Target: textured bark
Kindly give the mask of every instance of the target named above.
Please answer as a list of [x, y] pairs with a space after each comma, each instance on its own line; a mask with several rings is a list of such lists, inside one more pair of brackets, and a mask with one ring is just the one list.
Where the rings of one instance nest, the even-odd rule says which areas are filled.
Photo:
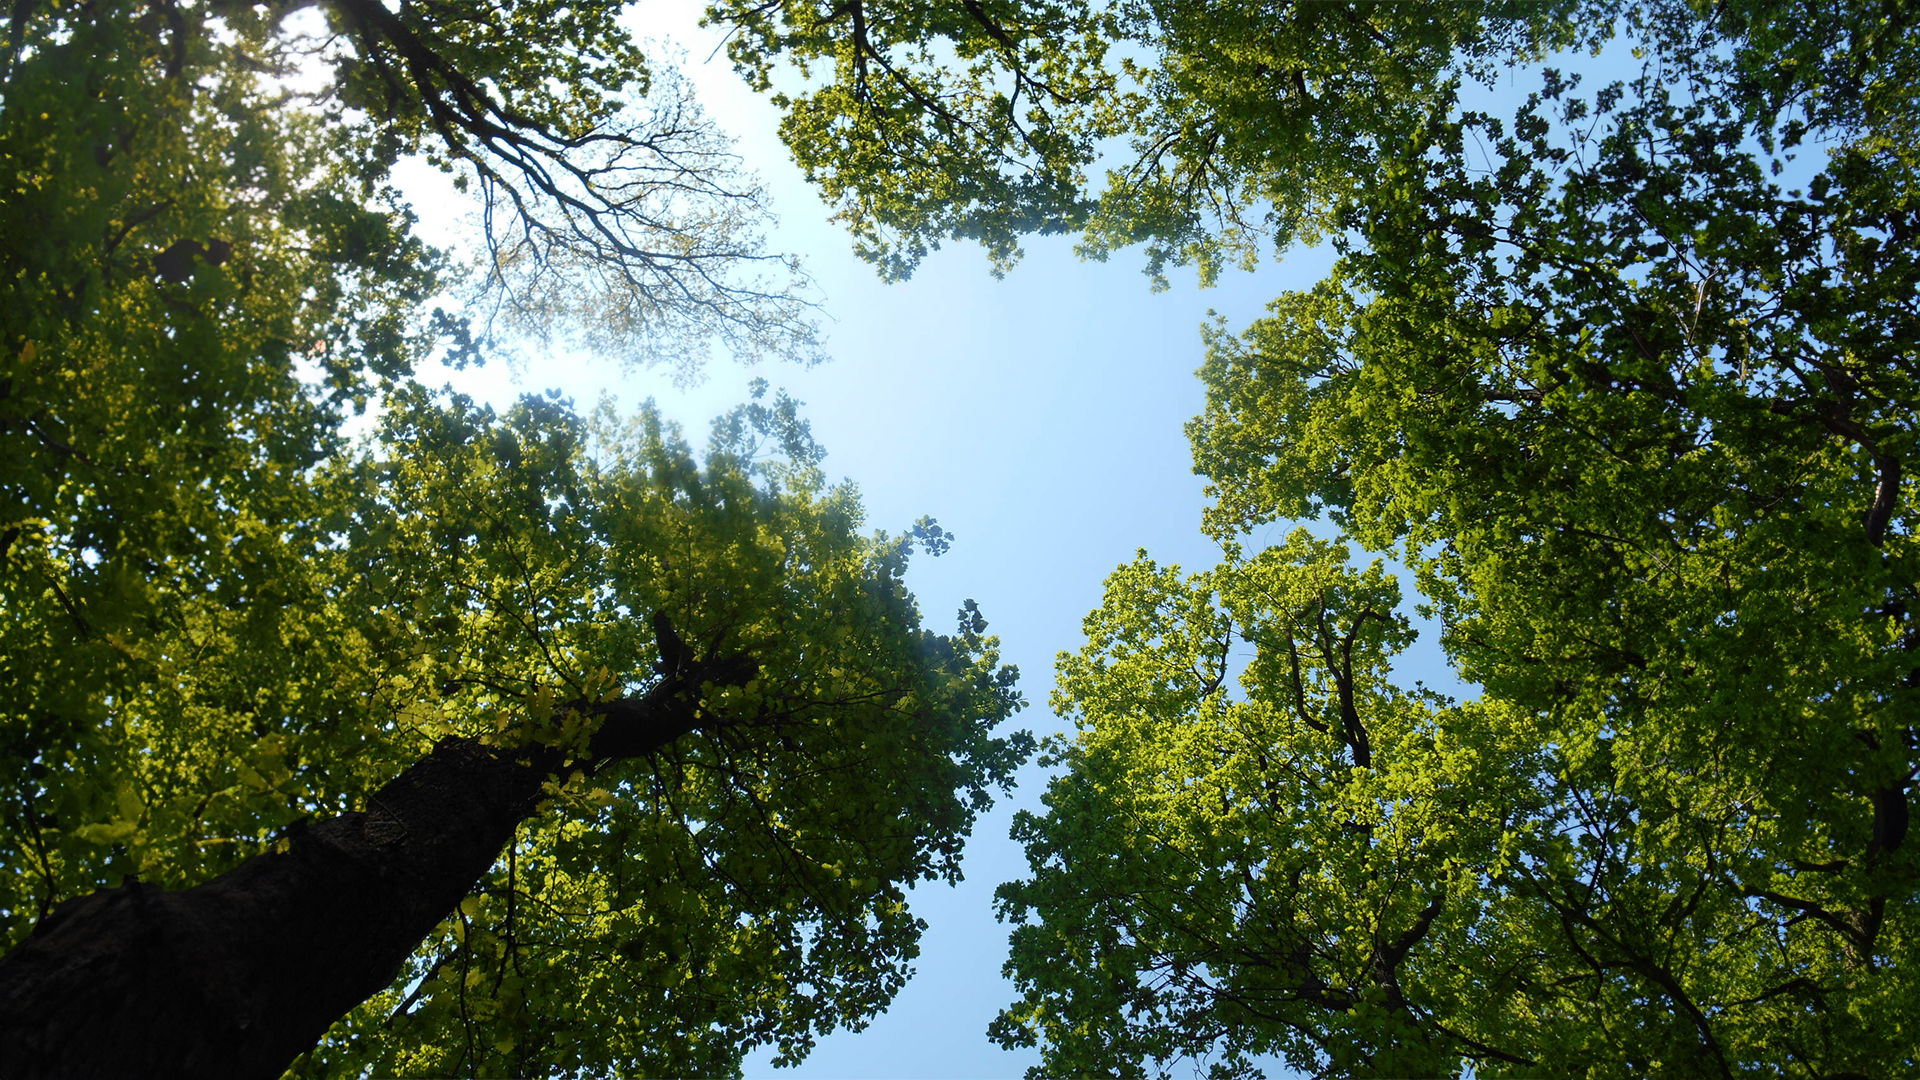
[[[447, 739], [372, 797], [367, 808], [288, 832], [289, 850], [257, 856], [206, 884], [173, 892], [135, 882], [65, 902], [43, 919], [27, 940], [0, 961], [0, 1077], [277, 1077], [341, 1016], [394, 981], [405, 959], [469, 892], [538, 803], [542, 784], [565, 764], [561, 754], [545, 747], [503, 752], [467, 739]], [[738, 662], [676, 671], [644, 697], [578, 707], [606, 716], [589, 749], [596, 762], [648, 754], [699, 726], [694, 690], [704, 681], [738, 681], [752, 666]]]

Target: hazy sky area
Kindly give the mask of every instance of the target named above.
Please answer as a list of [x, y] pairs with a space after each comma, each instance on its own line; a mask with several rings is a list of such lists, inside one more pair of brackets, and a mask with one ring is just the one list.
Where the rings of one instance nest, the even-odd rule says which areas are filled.
[[[628, 413], [650, 396], [700, 445], [710, 419], [746, 398], [748, 381], [761, 376], [803, 401], [830, 476], [852, 478], [863, 493], [870, 527], [897, 533], [925, 513], [958, 535], [952, 551], [936, 560], [918, 556], [908, 578], [931, 628], [948, 632], [962, 600], [976, 598], [1003, 643], [1003, 659], [1019, 666], [1029, 707], [1014, 722], [1042, 735], [1062, 728], [1047, 706], [1055, 653], [1081, 645], [1080, 619], [1099, 602], [1104, 576], [1144, 547], [1159, 561], [1201, 570], [1217, 561], [1217, 551], [1198, 531], [1203, 482], [1194, 475], [1182, 425], [1202, 409], [1200, 326], [1212, 308], [1241, 329], [1282, 291], [1310, 286], [1331, 263], [1327, 249], [1297, 252], [1250, 273], [1227, 273], [1217, 289], [1198, 290], [1191, 272], [1174, 272], [1171, 290], [1154, 295], [1136, 252], [1104, 264], [1080, 262], [1066, 239], [1033, 240], [1020, 267], [996, 282], [977, 247], [943, 249], [906, 284], [886, 286], [859, 260], [775, 138], [776, 110], [746, 89], [722, 56], [707, 61], [718, 37], [696, 27], [697, 4], [642, 7], [643, 33], [679, 42], [707, 110], [739, 141], [739, 152], [768, 185], [781, 220], [769, 247], [802, 254], [823, 295], [830, 362], [811, 370], [774, 362], [747, 368], [720, 358], [697, 388], [675, 388], [666, 372], [624, 371], [586, 356], [560, 355], [530, 362], [517, 380], [502, 367], [425, 376], [503, 407], [525, 392], [559, 387], [586, 409], [605, 391]], [[1018, 789], [979, 822], [967, 851], [964, 885], [925, 885], [912, 894], [913, 909], [929, 924], [913, 981], [867, 1031], [826, 1037], [799, 1069], [774, 1071], [767, 1050], [748, 1059], [748, 1076], [839, 1077], [1000, 1077], [1020, 1075], [1038, 1054], [1004, 1052], [986, 1039], [985, 1027], [1014, 994], [1000, 973], [1008, 929], [992, 915], [993, 888], [1025, 872], [1024, 854], [1007, 836], [1015, 809], [1039, 810], [1045, 774], [1029, 765]], [[413, 188], [428, 238], [448, 236], [453, 201], [421, 183]], [[1428, 633], [1400, 674], [1443, 687], [1452, 685]], [[1278, 541], [1291, 527], [1278, 525], [1254, 541]]]

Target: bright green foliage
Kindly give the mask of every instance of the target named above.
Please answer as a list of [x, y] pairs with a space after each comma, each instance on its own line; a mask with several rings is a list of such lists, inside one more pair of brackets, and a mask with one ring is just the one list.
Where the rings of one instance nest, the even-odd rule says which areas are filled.
[[807, 88], [773, 97], [787, 113], [780, 132], [810, 181], [816, 182], [855, 237], [856, 249], [891, 278], [903, 278], [946, 236], [979, 240], [1001, 268], [1017, 256], [1019, 234], [1077, 228], [1087, 206], [1078, 192], [1098, 139], [1117, 123], [1113, 79], [1102, 70], [1110, 20], [1075, 3], [1003, 4], [996, 0], [935, 3], [758, 3], [725, 0], [710, 6], [708, 20], [734, 28], [728, 54], [757, 89], [766, 90], [783, 64], [795, 67]]
[[[363, 746], [350, 771], [379, 779], [447, 733], [521, 742], [583, 737], [557, 703], [637, 691], [661, 658], [643, 612], [670, 611], [682, 639], [703, 655], [750, 655], [762, 674], [745, 687], [717, 689], [704, 705], [712, 722], [653, 757], [558, 783], [550, 810], [524, 828], [509, 858], [422, 951], [400, 981], [347, 1019], [301, 1069], [325, 1075], [372, 1066], [378, 1074], [731, 1073], [751, 1046], [770, 1041], [797, 1058], [815, 1033], [861, 1023], [902, 984], [921, 925], [906, 909], [904, 890], [919, 879], [957, 878], [960, 844], [987, 795], [1025, 755], [1024, 736], [993, 740], [987, 732], [1018, 703], [977, 612], [965, 611], [958, 637], [927, 634], [901, 581], [909, 540], [860, 536], [861, 510], [850, 489], [824, 487], [805, 428], [779, 409], [755, 405], [721, 424], [704, 467], [650, 414], [622, 429], [603, 413], [591, 431], [560, 406], [531, 400], [500, 420], [458, 403], [440, 410], [419, 399], [387, 420], [382, 455], [330, 471], [352, 513], [326, 525], [340, 543], [309, 558], [336, 578], [323, 603], [361, 624], [346, 642], [363, 650], [358, 709], [289, 732], [288, 752], [339, 777], [340, 746]], [[411, 977], [425, 977], [422, 996], [391, 1021]], [[775, 458], [755, 462], [756, 442], [771, 441]]]
[[[949, 637], [927, 633], [902, 582], [909, 540], [866, 535], [852, 489], [827, 486], [792, 401], [755, 402], [722, 421], [704, 460], [648, 411], [627, 426], [534, 399], [500, 416], [408, 383], [411, 366], [440, 344], [470, 357], [487, 330], [425, 309], [446, 282], [444, 260], [409, 236], [410, 214], [384, 181], [397, 154], [430, 147], [516, 213], [510, 232], [538, 249], [495, 243], [494, 283], [545, 289], [585, 266], [616, 331], [666, 336], [668, 361], [704, 356], [703, 328], [747, 346], [806, 353], [789, 292], [728, 285], [727, 267], [751, 256], [752, 189], [701, 212], [727, 183], [713, 138], [675, 87], [645, 76], [606, 5], [331, 4], [339, 82], [312, 101], [268, 83], [311, 46], [281, 30], [284, 7], [22, 3], [10, 9], [0, 131], [0, 767], [0, 947], [18, 942], [55, 903], [134, 875], [170, 889], [196, 884], [269, 847], [298, 819], [352, 810], [445, 734], [568, 745], [589, 735], [567, 703], [643, 691], [657, 676], [656, 612], [700, 654], [751, 658], [760, 678], [708, 695], [703, 729], [651, 758], [559, 779], [502, 864], [404, 971], [298, 1066], [305, 1073], [728, 1073], [758, 1043], [799, 1057], [817, 1032], [865, 1022], [901, 985], [920, 930], [903, 895], [919, 879], [952, 877], [971, 820], [1029, 751], [1027, 737], [989, 735], [1019, 702], [977, 610]], [[346, 415], [379, 403], [378, 432], [357, 446], [340, 435]], [[611, 94], [651, 90], [637, 121], [619, 119]], [[642, 163], [633, 141], [651, 133], [672, 167]], [[540, 189], [521, 165], [564, 177]], [[618, 170], [660, 166], [659, 185]], [[672, 258], [649, 265], [646, 235]]]
[[904, 890], [920, 879], [954, 879], [971, 820], [1029, 751], [1027, 738], [988, 735], [1019, 701], [975, 610], [950, 639], [925, 632], [901, 580], [910, 540], [860, 536], [861, 508], [848, 487], [825, 488], [814, 448], [788, 404], [747, 407], [720, 423], [704, 466], [649, 412], [622, 428], [603, 412], [590, 427], [561, 405], [532, 398], [505, 416], [409, 390], [395, 398], [371, 454], [337, 458], [313, 477], [311, 518], [291, 527], [271, 589], [224, 579], [174, 601], [132, 650], [140, 664], [98, 702], [103, 718], [73, 747], [39, 746], [37, 778], [15, 788], [38, 814], [23, 841], [50, 853], [16, 863], [12, 935], [30, 928], [37, 899], [77, 894], [128, 871], [165, 886], [189, 885], [269, 846], [293, 818], [348, 810], [447, 734], [510, 744], [580, 741], [592, 733], [560, 704], [640, 691], [662, 658], [643, 612], [671, 611], [679, 634], [702, 654], [752, 656], [762, 674], [744, 687], [716, 689], [703, 705], [708, 724], [653, 757], [561, 779], [500, 866], [389, 988], [344, 1020], [296, 1074], [732, 1073], [753, 1045], [770, 1042], [797, 1058], [820, 1032], [862, 1023], [900, 988], [923, 925], [906, 910]]
[[[3, 898], [11, 941], [57, 898], [103, 879], [114, 841], [127, 839], [144, 803], [105, 744], [117, 701], [155, 678], [149, 636], [184, 619], [183, 607], [211, 593], [267, 600], [305, 576], [283, 537], [315, 507], [300, 478], [337, 448], [342, 408], [406, 369], [421, 347], [412, 308], [435, 288], [434, 260], [406, 235], [406, 215], [377, 201], [347, 200], [318, 123], [263, 107], [255, 74], [238, 58], [264, 41], [250, 34], [223, 46], [154, 8], [140, 18], [40, 18], [18, 25], [0, 132], [5, 303], [0, 304], [0, 538], [6, 560], [0, 588], [0, 696], [7, 702], [0, 765], [6, 781]], [[309, 390], [294, 372], [303, 358], [320, 370], [325, 388]]]
[[[1245, 334], [1209, 331], [1208, 408], [1189, 431], [1216, 500], [1205, 527], [1228, 548], [1220, 568], [1187, 580], [1140, 562], [1115, 574], [1081, 655], [1063, 659], [1059, 708], [1079, 723], [1043, 816], [1021, 820], [1035, 875], [1004, 890], [1022, 999], [995, 1026], [1000, 1039], [1041, 1044], [1051, 1072], [1148, 1072], [1209, 1053], [1225, 1075], [1255, 1068], [1243, 1055], [1276, 1053], [1297, 1067], [1341, 1075], [1763, 1076], [1908, 1075], [1918, 1066], [1920, 873], [1907, 793], [1919, 764], [1913, 462], [1920, 266], [1914, 259], [1916, 30], [1908, 13], [1824, 8], [1817, 14], [1724, 4], [1708, 20], [1677, 4], [1620, 10], [1645, 73], [1591, 91], [1552, 69], [1513, 75], [1530, 94], [1509, 117], [1445, 108], [1407, 126], [1333, 217], [1343, 258], [1325, 283], [1281, 298]], [[1389, 689], [1384, 669], [1394, 597], [1303, 537], [1249, 557], [1241, 549], [1281, 520], [1325, 514], [1348, 539], [1411, 567], [1450, 661], [1480, 697], [1460, 706]], [[1347, 679], [1357, 740], [1332, 718]]]
[[1569, 44], [1577, 35], [1562, 17], [1573, 4], [1549, 0], [1537, 3], [1420, 5], [1299, 2], [1268, 7], [1174, 3], [1123, 4], [1121, 23], [1138, 58], [1124, 65], [1128, 84], [1136, 86], [1115, 136], [1125, 136], [1133, 152], [1107, 171], [1097, 208], [1085, 225], [1084, 253], [1100, 257], [1129, 244], [1145, 241], [1149, 268], [1158, 283], [1167, 264], [1194, 264], [1204, 285], [1226, 264], [1250, 267], [1264, 246], [1281, 252], [1297, 241], [1313, 242], [1334, 228], [1380, 164], [1405, 152], [1405, 134], [1450, 108], [1459, 78], [1490, 75], [1502, 61]]
[[1388, 681], [1388, 658], [1411, 640], [1394, 580], [1376, 563], [1363, 572], [1346, 566], [1346, 549], [1296, 531], [1287, 544], [1188, 578], [1142, 557], [1109, 578], [1105, 605], [1087, 619], [1088, 648], [1062, 661], [1055, 704], [1084, 734], [1055, 748], [1066, 773], [1049, 787], [1046, 819], [1022, 813], [1014, 831], [1028, 846], [1036, 878], [1002, 888], [1006, 911], [1040, 911], [1046, 920], [1014, 930], [1014, 965], [1029, 995], [994, 1025], [1004, 1042], [1045, 1042], [1048, 1073], [1144, 1075], [1142, 1062], [1216, 1053], [1221, 1070], [1245, 1069], [1250, 1055], [1277, 1054], [1339, 1072], [1413, 1076], [1447, 1073], [1460, 1047], [1407, 1015], [1408, 1000], [1448, 1018], [1476, 1007], [1486, 990], [1461, 976], [1450, 958], [1500, 935], [1501, 912], [1481, 895], [1533, 838], [1524, 813], [1538, 799], [1524, 766], [1542, 764], [1536, 726], [1491, 704], [1454, 708], [1428, 692], [1403, 693]]
[[[489, 191], [524, 208], [528, 230], [553, 193], [508, 187], [459, 124], [400, 121], [426, 107], [396, 87], [377, 123], [344, 111], [333, 97], [306, 103], [270, 83], [314, 47], [280, 29], [280, 8], [160, 4], [16, 5], [8, 19], [0, 141], [0, 465], [0, 602], [7, 614], [0, 683], [23, 742], [3, 750], [9, 774], [26, 770], [40, 747], [86, 739], [117, 679], [140, 666], [135, 645], [171, 602], [221, 581], [248, 594], [279, 588], [289, 573], [278, 538], [314, 512], [301, 478], [339, 448], [337, 430], [346, 406], [361, 410], [434, 346], [431, 328], [465, 360], [488, 331], [423, 307], [445, 284], [443, 260], [410, 236], [411, 215], [384, 181], [396, 155], [439, 137], [441, 154], [490, 179]], [[539, 21], [544, 28], [479, 45], [462, 36], [487, 28], [434, 5], [408, 5], [404, 25], [344, 35], [363, 48], [329, 52], [347, 72], [339, 94], [371, 108], [357, 73], [402, 42], [454, 72], [424, 41], [477, 68], [458, 73], [470, 83], [511, 70], [537, 82], [543, 64], [584, 80], [561, 95], [546, 87], [511, 105], [438, 88], [486, 114], [473, 122], [515, 147], [561, 128], [595, 146], [620, 145], [608, 92], [641, 78], [621, 37], [600, 44], [612, 54], [590, 65], [564, 34], [607, 35], [610, 7], [563, 19], [486, 4], [490, 19]], [[689, 283], [671, 303], [661, 282], [638, 309], [605, 281], [599, 321], [628, 338], [702, 327], [717, 318], [770, 349], [780, 337], [777, 296], [751, 290], [774, 308], [731, 305]], [[753, 253], [742, 236], [657, 214], [694, 277], [717, 288], [726, 259]], [[599, 207], [615, 225], [647, 210], [650, 187], [606, 170], [594, 175], [623, 194]], [[676, 90], [663, 100], [675, 132], [711, 142]], [[572, 256], [513, 264], [543, 281], [556, 281]], [[719, 162], [698, 155], [675, 160], [695, 172]], [[103, 776], [85, 790], [109, 798], [116, 785]], [[728, 228], [743, 208], [704, 217]], [[601, 276], [626, 274], [616, 251]], [[9, 805], [16, 826], [39, 811]], [[686, 184], [666, 184], [688, 210]], [[578, 251], [555, 240], [546, 252]]]
[[[1111, 4], [962, 0], [956, 3], [723, 3], [711, 5], [709, 19], [736, 29], [729, 55], [764, 90], [791, 64], [800, 78], [773, 99], [787, 111], [781, 133], [802, 167], [854, 233], [857, 250], [890, 278], [903, 277], [945, 238], [978, 240], [1002, 270], [1017, 256], [1020, 234], [1085, 231], [1084, 252], [1096, 257], [1144, 240], [1155, 276], [1169, 263], [1195, 263], [1206, 281], [1225, 263], [1249, 261], [1263, 246], [1322, 235], [1384, 155], [1399, 153], [1404, 132], [1452, 104], [1454, 62], [1484, 77], [1498, 61], [1575, 41], [1569, 3], [1407, 5], [1304, 2], [1259, 6], [1128, 0]], [[1088, 187], [1088, 170], [1106, 174], [1097, 189]]]

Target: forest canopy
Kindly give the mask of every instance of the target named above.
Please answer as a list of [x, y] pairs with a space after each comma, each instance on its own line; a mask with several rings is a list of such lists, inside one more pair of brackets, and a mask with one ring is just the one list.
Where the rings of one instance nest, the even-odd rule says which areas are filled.
[[[1203, 341], [1207, 408], [1188, 428], [1220, 563], [1192, 574], [1142, 556], [1115, 571], [1053, 698], [1078, 732], [1049, 742], [1045, 808], [1017, 818], [1030, 875], [1001, 889], [1016, 995], [992, 1035], [1042, 1053], [1036, 1073], [1252, 1075], [1275, 1057], [1318, 1075], [1890, 1076], [1916, 1068], [1916, 932], [1913, 468], [1917, 49], [1914, 15], [1897, 5], [1567, 1], [1459, 4], [720, 1], [708, 11], [738, 69], [779, 106], [792, 153], [883, 276], [904, 277], [943, 242], [979, 241], [1004, 272], [1026, 235], [1074, 233], [1090, 258], [1142, 244], [1151, 277], [1190, 265], [1202, 281], [1307, 241], [1334, 247], [1334, 271], [1246, 327], [1210, 326]], [[415, 364], [564, 335], [635, 361], [691, 370], [716, 337], [741, 355], [816, 356], [800, 282], [753, 239], [759, 198], [673, 77], [629, 40], [612, 5], [326, 2], [322, 42], [282, 32], [294, 4], [17, 5], [7, 23], [0, 487], [4, 492], [4, 913], [0, 1021], [37, 1032], [26, 969], [56, 971], [89, 917], [140, 928], [146, 915], [351, 863], [408, 899], [373, 949], [291, 1036], [301, 1071], [729, 1072], [756, 1041], [797, 1058], [817, 1032], [862, 1022], [897, 989], [920, 927], [901, 906], [910, 881], [950, 875], [971, 820], [1030, 747], [990, 732], [1019, 702], [977, 610], [932, 636], [899, 581], [908, 540], [862, 536], [856, 500], [829, 484], [792, 404], [762, 396], [722, 422], [704, 460], [649, 413], [627, 426], [540, 398], [498, 414], [411, 385]], [[447, 167], [487, 208], [475, 274], [417, 242], [390, 169], [415, 152]], [[1395, 681], [1413, 600], [1466, 690], [1458, 699]], [[334, 73], [312, 96], [274, 88], [303, 52]], [[344, 416], [377, 403], [377, 437], [344, 440]], [[249, 1025], [246, 989], [215, 1003]]]

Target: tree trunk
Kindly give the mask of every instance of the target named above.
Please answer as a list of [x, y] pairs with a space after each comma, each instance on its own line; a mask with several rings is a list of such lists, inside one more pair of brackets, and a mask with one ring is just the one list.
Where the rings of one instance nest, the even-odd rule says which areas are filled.
[[[504, 752], [465, 738], [448, 738], [373, 796], [367, 809], [288, 831], [287, 850], [256, 856], [208, 883], [171, 892], [135, 881], [63, 903], [39, 923], [25, 942], [0, 960], [0, 1077], [278, 1077], [295, 1057], [313, 1046], [332, 1023], [395, 979], [405, 959], [472, 889], [539, 801], [542, 783], [564, 766], [560, 752], [542, 746]], [[575, 707], [606, 716], [589, 749], [592, 762], [645, 755], [698, 726], [697, 691], [701, 681], [731, 681], [750, 666], [737, 662], [676, 672], [643, 697]]]

